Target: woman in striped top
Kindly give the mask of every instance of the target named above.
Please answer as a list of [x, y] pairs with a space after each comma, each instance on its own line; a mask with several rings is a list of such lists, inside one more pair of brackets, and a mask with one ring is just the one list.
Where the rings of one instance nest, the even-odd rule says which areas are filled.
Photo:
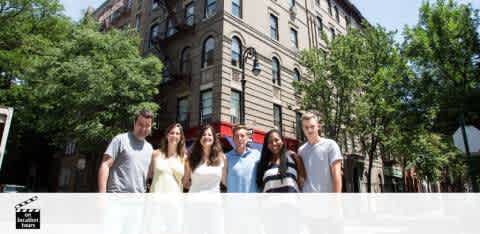
[[290, 151], [287, 151], [282, 135], [278, 130], [271, 130], [265, 135], [260, 162], [257, 171], [257, 185], [260, 191], [277, 193], [286, 192], [299, 192], [305, 178], [305, 171], [303, 161], [294, 153]]

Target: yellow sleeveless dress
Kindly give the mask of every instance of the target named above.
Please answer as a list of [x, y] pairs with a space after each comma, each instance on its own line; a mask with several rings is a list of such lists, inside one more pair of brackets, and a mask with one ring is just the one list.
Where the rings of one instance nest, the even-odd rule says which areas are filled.
[[172, 156], [166, 159], [163, 153], [155, 158], [153, 162], [153, 179], [151, 187], [151, 193], [182, 193], [183, 191], [182, 178], [184, 174], [184, 166], [182, 158], [178, 156]]

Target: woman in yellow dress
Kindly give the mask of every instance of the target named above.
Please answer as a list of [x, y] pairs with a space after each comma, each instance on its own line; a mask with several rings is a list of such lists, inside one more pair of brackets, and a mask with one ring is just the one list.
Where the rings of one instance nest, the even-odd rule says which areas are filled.
[[160, 149], [153, 151], [150, 167], [150, 170], [153, 174], [153, 178], [150, 191], [153, 193], [183, 193], [183, 188], [182, 179], [184, 174], [185, 150], [185, 138], [182, 126], [177, 123], [170, 125], [167, 129], [166, 134], [161, 145]]

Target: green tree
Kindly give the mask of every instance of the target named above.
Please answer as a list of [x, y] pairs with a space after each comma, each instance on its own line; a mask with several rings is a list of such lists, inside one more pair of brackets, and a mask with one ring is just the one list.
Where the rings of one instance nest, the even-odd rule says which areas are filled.
[[[344, 36], [340, 36], [330, 44], [329, 51], [325, 56], [317, 50], [303, 52], [302, 63], [310, 72], [313, 76], [313, 80], [301, 82], [296, 86], [304, 96], [302, 103], [304, 108], [318, 110], [322, 117], [322, 121], [326, 126], [326, 136], [336, 138], [343, 124], [345, 131], [352, 131], [356, 137], [360, 139], [362, 151], [366, 154], [369, 160], [367, 186], [370, 193], [373, 162], [379, 155], [381, 143], [395, 138], [399, 134], [397, 121], [399, 117], [398, 111], [403, 105], [402, 98], [405, 96], [403, 86], [404, 81], [407, 77], [409, 69], [401, 56], [400, 51], [393, 38], [394, 32], [389, 32], [379, 26], [374, 27], [365, 23], [360, 31], [354, 29]], [[386, 148], [390, 144], [384, 144]]]
[[56, 44], [65, 39], [70, 28], [70, 24], [67, 18], [62, 15], [63, 6], [56, 0], [0, 0], [0, 94], [0, 102], [5, 102], [5, 89], [11, 87], [11, 83], [20, 78], [28, 71], [32, 69], [38, 61], [49, 55]]
[[457, 159], [459, 155], [451, 145], [451, 135], [459, 125], [458, 120], [460, 116], [467, 115], [467, 121], [480, 117], [480, 109], [471, 101], [480, 86], [480, 38], [478, 32], [480, 21], [478, 10], [473, 8], [470, 4], [461, 4], [451, 0], [438, 0], [432, 4], [428, 1], [423, 3], [419, 11], [420, 15], [418, 23], [412, 27], [406, 27], [404, 31], [405, 40], [403, 46], [403, 51], [415, 73], [415, 78], [411, 80], [411, 108], [416, 114], [415, 118], [417, 122], [425, 123], [424, 128], [428, 131], [438, 133], [444, 137], [443, 141], [448, 141], [447, 148], [443, 148], [448, 162], [444, 169], [457, 176], [464, 176], [465, 160]]
[[300, 58], [301, 63], [307, 70], [312, 79], [301, 82], [294, 83], [297, 92], [302, 94], [301, 104], [303, 109], [308, 110], [316, 110], [319, 114], [322, 121], [323, 131], [327, 137], [336, 140], [340, 140], [341, 136], [351, 129], [349, 124], [352, 116], [352, 112], [355, 98], [358, 94], [356, 90], [360, 85], [358, 77], [356, 73], [357, 60], [350, 55], [358, 53], [358, 47], [350, 46], [359, 43], [359, 37], [338, 37], [333, 41], [328, 41], [325, 35], [323, 35], [324, 41], [326, 41], [328, 52], [322, 49], [313, 49], [302, 51]]
[[416, 79], [412, 79], [413, 84], [412, 97], [416, 102], [416, 109], [419, 119], [423, 118], [423, 123], [432, 119], [431, 128], [448, 135], [457, 127], [456, 120], [462, 111], [473, 111], [465, 108], [466, 99], [475, 87], [478, 88], [480, 84], [480, 38], [477, 30], [480, 25], [480, 19], [478, 15], [478, 10], [473, 9], [470, 4], [460, 4], [452, 0], [438, 0], [433, 4], [428, 1], [424, 2], [419, 11], [420, 17], [417, 25], [405, 28], [404, 32], [405, 40], [403, 46], [403, 51], [416, 74]]
[[110, 140], [113, 136], [131, 127], [133, 122], [132, 117], [135, 111], [145, 108], [155, 111], [159, 108], [154, 99], [158, 92], [158, 86], [161, 80], [162, 65], [158, 58], [152, 56], [142, 57], [139, 50], [140, 39], [133, 31], [120, 31], [113, 29], [105, 33], [99, 32], [99, 26], [92, 17], [88, 16], [78, 24], [72, 24], [65, 40], [56, 43], [50, 51], [49, 55], [40, 60], [28, 71], [21, 75], [21, 82], [15, 85], [16, 92], [22, 99], [16, 99], [17, 117], [24, 124], [20, 126], [35, 128], [36, 131], [52, 138], [52, 143], [58, 146], [64, 146], [67, 141], [75, 141], [81, 150], [97, 150]]

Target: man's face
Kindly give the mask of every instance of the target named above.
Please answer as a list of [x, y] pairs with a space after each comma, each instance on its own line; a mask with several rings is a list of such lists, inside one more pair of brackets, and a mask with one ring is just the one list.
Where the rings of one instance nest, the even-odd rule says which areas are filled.
[[234, 143], [237, 149], [245, 149], [246, 146], [248, 142], [248, 134], [246, 129], [238, 129], [234, 134], [234, 138], [233, 136]]
[[150, 133], [152, 125], [152, 119], [143, 117], [144, 116], [139, 116], [137, 120], [135, 121], [134, 126], [134, 130], [133, 132], [134, 134], [137, 138], [142, 140], [146, 138]]
[[312, 139], [312, 140], [317, 138], [319, 135], [319, 126], [318, 121], [312, 118], [312, 119], [302, 121], [302, 127], [305, 135], [309, 140]]

